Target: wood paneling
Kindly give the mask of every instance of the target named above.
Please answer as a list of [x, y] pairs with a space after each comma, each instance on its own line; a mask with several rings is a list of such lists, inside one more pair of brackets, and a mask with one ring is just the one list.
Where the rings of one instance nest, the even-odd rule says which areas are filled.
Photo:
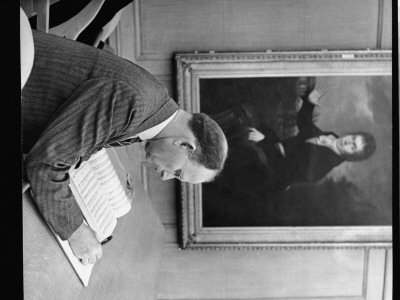
[[134, 10], [134, 4], [136, 1], [133, 2], [125, 7], [122, 13], [121, 19], [114, 33], [110, 35], [111, 46], [115, 49], [118, 55], [131, 61], [136, 61], [135, 50], [136, 40], [135, 36], [135, 32], [134, 17], [133, 18]]
[[392, 1], [390, 0], [380, 0], [383, 1], [382, 24], [382, 39], [381, 43], [382, 48], [391, 49], [392, 47], [392, 38], [393, 40], [392, 31], [393, 24], [392, 17]]
[[161, 219], [164, 224], [176, 224], [177, 216], [177, 199], [175, 191], [175, 185], [173, 180], [166, 181], [162, 181], [159, 174], [151, 170], [147, 172], [148, 183], [151, 188], [149, 191], [149, 198], [151, 199], [156, 212], [157, 212]]
[[383, 293], [385, 273], [386, 261], [386, 251], [383, 249], [370, 249], [368, 255], [368, 266], [367, 273], [365, 278], [366, 284], [366, 295], [365, 299], [369, 300], [376, 299], [383, 299]]
[[393, 250], [391, 249], [386, 252], [386, 256], [385, 275], [385, 280], [383, 300], [392, 300], [393, 298], [392, 299], [393, 293], [392, 295], [393, 287]]
[[138, 1], [136, 17], [136, 23], [140, 28], [139, 33], [136, 37], [136, 44], [140, 44], [140, 53], [136, 53], [138, 60], [149, 59], [171, 58], [170, 53], [178, 51], [263, 51], [269, 49], [277, 50], [296, 49], [312, 49], [331, 48], [334, 40], [334, 47], [344, 49], [356, 49], [375, 48], [377, 36], [378, 12], [379, 6], [377, 0], [357, 0], [353, 1], [339, 0], [327, 0], [323, 1], [307, 0], [274, 0], [270, 1], [256, 0], [208, 0], [198, 1], [194, 0], [176, 1], [145, 0], [147, 1]]
[[229, 299], [304, 298], [308, 299], [312, 297], [320, 298], [331, 297], [337, 297], [343, 299], [354, 297], [363, 298], [363, 276], [365, 268], [365, 251], [361, 249], [353, 250], [308, 250], [304, 251], [292, 250], [275, 250], [267, 251], [245, 250], [210, 250], [206, 251], [192, 250], [184, 251], [165, 246], [163, 256], [159, 286], [158, 299]]
[[122, 42], [118, 46], [121, 56], [133, 61], [137, 61], [153, 74], [170, 75], [174, 67], [172, 54], [176, 52], [213, 51], [264, 51], [268, 49], [277, 50], [345, 49], [374, 49], [379, 46], [391, 48], [391, 2], [387, 0], [323, 0], [274, 0], [270, 1], [256, 0], [184, 0], [137, 0], [126, 8], [116, 33]]
[[165, 245], [169, 245], [175, 247], [177, 247], [178, 241], [178, 229], [176, 224], [164, 224], [165, 231], [164, 232], [164, 239]]

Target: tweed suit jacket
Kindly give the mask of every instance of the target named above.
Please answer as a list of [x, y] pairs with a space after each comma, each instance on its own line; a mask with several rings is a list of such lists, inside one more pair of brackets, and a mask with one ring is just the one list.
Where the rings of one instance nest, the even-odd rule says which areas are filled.
[[324, 132], [315, 125], [312, 117], [314, 106], [308, 100], [308, 93], [303, 98], [303, 104], [297, 116], [297, 125], [299, 129], [299, 133], [295, 136], [289, 138], [281, 142], [285, 151], [285, 158], [280, 154], [274, 144], [276, 141], [266, 138], [260, 142], [258, 144], [265, 152], [273, 172], [272, 185], [274, 189], [282, 190], [293, 183], [308, 182], [315, 182], [321, 179], [335, 167], [342, 163], [344, 159], [329, 148], [311, 143], [307, 142], [308, 139], [322, 135], [333, 135], [339, 137], [333, 132]]
[[24, 166], [36, 202], [45, 219], [60, 236], [64, 240], [68, 239], [83, 222], [82, 214], [69, 187], [69, 169], [82, 159], [84, 160], [107, 144], [127, 139], [166, 120], [180, 107], [169, 97], [167, 89], [145, 70], [133, 63], [105, 51], [57, 36], [33, 30], [35, 52], [34, 65], [30, 76], [22, 92], [22, 151], [27, 154]]

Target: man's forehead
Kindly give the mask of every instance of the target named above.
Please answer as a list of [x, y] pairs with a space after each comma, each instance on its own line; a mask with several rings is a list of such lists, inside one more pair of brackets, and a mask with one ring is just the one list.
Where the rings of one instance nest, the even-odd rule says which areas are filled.
[[354, 137], [356, 141], [362, 144], [365, 144], [365, 140], [363, 136], [359, 135], [355, 135]]

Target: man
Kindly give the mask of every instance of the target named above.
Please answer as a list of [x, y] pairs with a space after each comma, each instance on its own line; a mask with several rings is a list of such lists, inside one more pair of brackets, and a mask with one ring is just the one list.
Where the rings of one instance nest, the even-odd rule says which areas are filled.
[[223, 132], [213, 120], [204, 114], [192, 114], [180, 109], [173, 99], [169, 97], [167, 90], [150, 74], [140, 67], [124, 59], [98, 49], [60, 37], [33, 30], [34, 50], [35, 54], [33, 68], [27, 82], [22, 91], [22, 114], [23, 152], [27, 154], [24, 166], [36, 202], [45, 219], [63, 240], [68, 240], [74, 253], [84, 264], [93, 263], [102, 256], [102, 251], [93, 231], [83, 223], [83, 218], [80, 210], [69, 187], [69, 169], [87, 159], [94, 153], [104, 147], [111, 147], [146, 140], [146, 159], [160, 175], [163, 180], [175, 178], [185, 182], [198, 183], [210, 181], [222, 170], [227, 154], [228, 146]]
[[316, 87], [312, 92], [308, 91], [302, 96], [303, 104], [297, 116], [297, 125], [300, 133], [281, 142], [269, 129], [266, 136], [255, 128], [251, 128], [248, 136], [249, 140], [256, 142], [257, 146], [261, 147], [265, 154], [266, 159], [264, 163], [268, 169], [267, 182], [265, 186], [268, 191], [273, 192], [281, 191], [290, 188], [292, 184], [304, 182], [315, 182], [322, 178], [334, 168], [345, 161], [358, 161], [366, 159], [372, 155], [375, 151], [376, 145], [374, 137], [370, 134], [366, 132], [357, 132], [340, 137], [332, 132], [323, 132], [313, 123], [313, 112], [315, 105], [320, 106], [319, 102], [322, 96], [327, 92], [326, 88]]

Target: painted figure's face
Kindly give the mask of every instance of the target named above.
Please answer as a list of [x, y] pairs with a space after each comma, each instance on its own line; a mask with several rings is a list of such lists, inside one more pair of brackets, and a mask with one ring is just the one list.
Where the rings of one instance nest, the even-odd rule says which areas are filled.
[[363, 150], [365, 145], [364, 142], [363, 137], [360, 135], [347, 135], [342, 137], [338, 138], [337, 142], [337, 146], [340, 153], [343, 154], [353, 154], [359, 152]]
[[187, 182], [195, 184], [210, 181], [215, 175], [216, 171], [210, 170], [192, 160], [189, 160], [190, 150], [188, 150], [188, 146], [183, 143], [176, 138], [167, 138], [148, 140], [146, 143], [145, 148], [146, 156], [145, 158], [147, 165], [160, 174], [160, 178], [163, 180], [167, 180], [175, 178], [183, 182]]

